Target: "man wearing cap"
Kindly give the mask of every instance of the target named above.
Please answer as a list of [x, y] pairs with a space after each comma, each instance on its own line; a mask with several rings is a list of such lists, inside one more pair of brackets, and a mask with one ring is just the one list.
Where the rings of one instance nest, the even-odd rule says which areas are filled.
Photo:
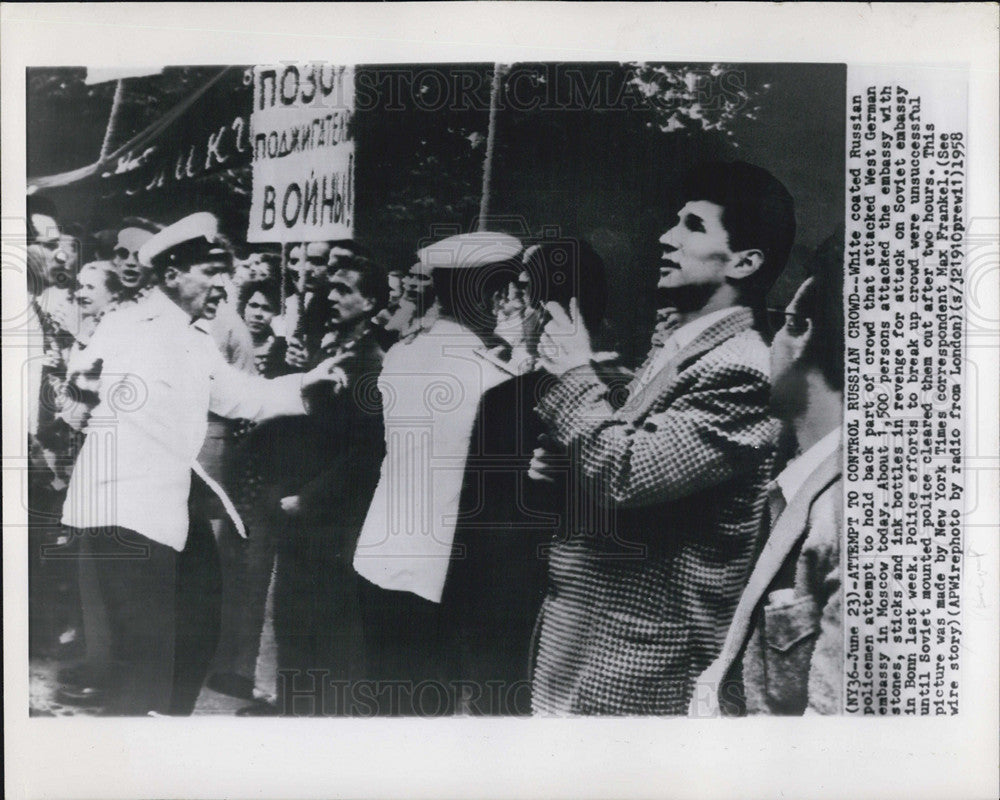
[[[189, 511], [193, 472], [213, 490], [219, 489], [195, 462], [205, 436], [209, 410], [225, 416], [258, 419], [305, 412], [301, 393], [307, 387], [337, 375], [334, 363], [325, 363], [309, 374], [268, 380], [238, 372], [223, 361], [204, 322], [213, 315], [223, 295], [223, 278], [232, 265], [214, 215], [198, 212], [153, 235], [138, 251], [138, 260], [151, 265], [159, 281], [142, 300], [107, 317], [97, 329], [81, 361], [70, 365], [83, 406], [75, 418], [88, 428], [63, 508], [63, 523], [78, 534], [90, 536], [101, 589], [108, 612], [118, 684], [108, 712], [126, 715], [156, 713], [190, 714], [193, 709], [218, 634], [218, 558], [207, 522]], [[223, 495], [223, 504], [232, 512], [232, 503]]]
[[555, 302], [567, 308], [572, 297], [577, 299], [583, 323], [595, 337], [601, 328], [607, 296], [604, 262], [585, 241], [563, 238], [532, 245], [525, 250], [519, 282], [526, 305], [523, 357], [507, 367], [518, 374], [483, 394], [473, 428], [454, 539], [453, 555], [442, 596], [443, 634], [447, 643], [450, 679], [469, 687], [462, 701], [466, 709], [476, 714], [511, 715], [530, 713], [530, 642], [547, 583], [547, 550], [560, 531], [581, 511], [575, 507], [579, 491], [569, 491], [565, 480], [557, 486], [531, 480], [527, 473], [532, 452], [547, 430], [535, 411], [537, 400], [555, 379], [537, 363], [540, 326], [545, 317], [544, 303]]
[[379, 481], [355, 550], [354, 567], [361, 578], [361, 599], [369, 677], [380, 714], [442, 714], [451, 701], [437, 681], [440, 677], [439, 607], [449, 563], [470, 436], [481, 394], [511, 376], [476, 354], [493, 343], [492, 295], [520, 272], [520, 241], [508, 235], [482, 232], [450, 237], [418, 251], [419, 262], [431, 272], [440, 313], [433, 325], [394, 345], [386, 355], [379, 384], [383, 399], [386, 450]]

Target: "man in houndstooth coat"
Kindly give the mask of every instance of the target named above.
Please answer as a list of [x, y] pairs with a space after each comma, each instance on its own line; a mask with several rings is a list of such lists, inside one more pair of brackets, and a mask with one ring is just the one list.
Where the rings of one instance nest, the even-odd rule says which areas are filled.
[[537, 410], [566, 454], [537, 450], [531, 473], [542, 481], [567, 468], [579, 495], [564, 536], [551, 547], [549, 588], [540, 614], [533, 674], [533, 711], [537, 714], [685, 714], [696, 677], [718, 654], [757, 548], [764, 485], [768, 481], [777, 428], [769, 413], [768, 347], [758, 329], [766, 293], [786, 262], [795, 233], [793, 201], [784, 186], [764, 169], [739, 162], [703, 164], [687, 176], [676, 224], [662, 235], [658, 288], [662, 304], [675, 309], [675, 327], [621, 392], [599, 374], [586, 332], [571, 305], [570, 316], [553, 303], [541, 348], [547, 369], [560, 378], [542, 398]]

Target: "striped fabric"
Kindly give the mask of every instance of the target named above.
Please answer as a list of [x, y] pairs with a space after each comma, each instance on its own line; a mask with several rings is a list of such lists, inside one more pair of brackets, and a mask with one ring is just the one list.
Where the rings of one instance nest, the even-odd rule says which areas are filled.
[[777, 426], [768, 413], [768, 351], [745, 309], [716, 322], [689, 344], [644, 387], [633, 383], [626, 401], [616, 409], [612, 391], [586, 368], [569, 372], [542, 398], [538, 411], [551, 426], [558, 441], [569, 448], [577, 495], [564, 540], [555, 543], [550, 554], [550, 584], [540, 617], [533, 683], [533, 711], [538, 714], [685, 714], [695, 679], [718, 653], [747, 576], [759, 528], [763, 488], [768, 478]]

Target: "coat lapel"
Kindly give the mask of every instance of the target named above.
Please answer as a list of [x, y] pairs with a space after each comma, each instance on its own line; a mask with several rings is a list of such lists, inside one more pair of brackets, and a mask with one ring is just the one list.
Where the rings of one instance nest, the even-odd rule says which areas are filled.
[[842, 452], [839, 448], [820, 464], [806, 480], [779, 518], [762, 549], [734, 614], [720, 657], [724, 663], [723, 674], [728, 670], [749, 634], [754, 611], [804, 530], [811, 507], [816, 498], [838, 478], [841, 473]]
[[633, 385], [628, 399], [621, 410], [629, 419], [635, 419], [645, 414], [656, 401], [671, 393], [681, 371], [712, 349], [731, 337], [752, 327], [753, 315], [750, 309], [742, 308], [710, 326], [678, 352], [643, 388], [636, 390]]

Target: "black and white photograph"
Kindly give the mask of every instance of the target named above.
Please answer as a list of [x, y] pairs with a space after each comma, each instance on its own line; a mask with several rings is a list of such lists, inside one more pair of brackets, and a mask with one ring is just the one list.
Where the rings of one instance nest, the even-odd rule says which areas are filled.
[[[592, 7], [621, 24], [614, 47], [509, 46], [513, 29], [537, 33], [530, 10], [595, 39], [586, 4], [398, 4], [394, 7], [288, 5], [287, 35], [321, 21], [351, 33], [266, 39], [269, 4], [164, 6], [194, 13], [182, 47], [170, 49], [170, 21], [147, 4], [32, 8], [20, 23], [6, 6], [3, 37], [81, 25], [75, 46], [5, 57], [4, 104], [18, 86], [17, 117], [4, 121], [4, 144], [20, 138], [16, 176], [4, 160], [4, 560], [6, 715], [28, 730], [126, 755], [128, 779], [116, 790], [101, 781], [67, 790], [32, 771], [12, 796], [157, 795], [133, 761], [164, 733], [175, 767], [193, 757], [193, 736], [226, 755], [204, 784], [155, 763], [170, 796], [635, 796], [756, 796], [783, 748], [827, 728], [843, 763], [875, 725], [938, 725], [923, 732], [950, 753], [961, 728], [994, 738], [996, 703], [996, 421], [996, 390], [998, 241], [994, 147], [983, 162], [979, 108], [996, 110], [996, 92], [982, 98], [981, 43], [966, 62], [935, 49], [921, 68], [869, 51], [755, 49], [686, 47], [657, 27], [658, 46], [635, 48], [645, 16], [692, 30], [663, 4]], [[460, 783], [476, 765], [445, 766], [459, 739], [483, 754], [494, 746], [528, 754], [534, 771], [498, 765], [501, 783]], [[704, 777], [715, 751], [748, 745], [749, 730], [777, 731], [745, 777]], [[404, 36], [391, 11], [421, 30], [452, 15], [466, 46]], [[659, 782], [614, 784], [632, 739]], [[380, 774], [412, 737], [436, 754]], [[284, 783], [264, 766], [288, 750], [307, 765]], [[550, 747], [564, 772], [576, 763], [597, 782], [588, 787], [545, 771]], [[837, 796], [801, 773], [793, 781], [801, 796]], [[983, 764], [967, 776], [968, 797], [989, 795]], [[305, 757], [309, 751], [346, 765], [338, 777]], [[671, 756], [649, 758], [661, 736], [681, 743]], [[576, 758], [554, 743], [587, 736]], [[133, 35], [119, 53], [95, 44]], [[87, 777], [86, 756], [72, 756], [72, 773]], [[774, 4], [733, 4], [750, 17]]]
[[[30, 291], [44, 347], [32, 420], [30, 624], [34, 713], [290, 715], [687, 714], [696, 680], [717, 656], [759, 545], [768, 482], [804, 454], [814, 467], [839, 460], [843, 375], [844, 65], [546, 63], [339, 67], [321, 63], [162, 70], [118, 79], [64, 66], [28, 72], [28, 182]], [[797, 532], [814, 531], [817, 571], [779, 588], [829, 629], [786, 660], [793, 672], [751, 689], [753, 711], [837, 713], [842, 702], [837, 464], [818, 481], [823, 533], [802, 514]], [[60, 170], [91, 158], [86, 143], [106, 156], [85, 169]], [[802, 484], [813, 470], [791, 466], [785, 480]], [[61, 114], [94, 121], [90, 130], [62, 123]], [[790, 450], [779, 453], [783, 416]]]

